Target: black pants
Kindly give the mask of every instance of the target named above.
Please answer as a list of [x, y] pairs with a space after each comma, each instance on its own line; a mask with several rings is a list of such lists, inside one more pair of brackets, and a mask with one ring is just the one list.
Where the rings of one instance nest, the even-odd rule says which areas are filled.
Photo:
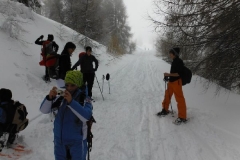
[[9, 133], [8, 143], [13, 144], [13, 142], [14, 142], [16, 137], [16, 133]]
[[94, 83], [95, 73], [83, 73], [83, 79], [84, 85], [87, 81], [88, 92], [88, 96], [92, 97], [92, 88]]
[[49, 67], [45, 67], [45, 78], [48, 78], [49, 77], [48, 68]]
[[[16, 134], [18, 133], [13, 132], [15, 133], [9, 133], [8, 131], [9, 135], [7, 142], [11, 144], [13, 144], [14, 140], [15, 142]], [[2, 137], [4, 133], [1, 129], [0, 132], [0, 137]]]

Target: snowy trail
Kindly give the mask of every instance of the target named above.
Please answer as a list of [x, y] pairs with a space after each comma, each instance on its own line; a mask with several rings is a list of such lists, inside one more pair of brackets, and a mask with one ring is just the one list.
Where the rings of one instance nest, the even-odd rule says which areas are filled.
[[[183, 89], [188, 109], [187, 113], [190, 118], [190, 122], [181, 126], [177, 126], [171, 123], [176, 117], [169, 116], [161, 118], [154, 115], [161, 110], [161, 104], [165, 90], [165, 84], [163, 80], [163, 73], [170, 71], [170, 65], [159, 58], [155, 57], [153, 51], [145, 51], [138, 47], [136, 53], [131, 55], [116, 56], [107, 54], [107, 48], [97, 42], [93, 42], [100, 47], [94, 48], [95, 55], [100, 63], [97, 73], [96, 72], [101, 88], [102, 84], [101, 76], [110, 73], [111, 94], [108, 94], [108, 83], [105, 79], [104, 92], [105, 101], [103, 101], [96, 80], [93, 89], [93, 98], [97, 101], [93, 104], [94, 108], [93, 112], [97, 123], [93, 125], [93, 132], [94, 136], [91, 157], [92, 160], [239, 160], [240, 154], [240, 106], [239, 108], [240, 100], [239, 95], [231, 92], [227, 93], [222, 92], [219, 96], [215, 96], [216, 85], [213, 84], [205, 93], [203, 87], [206, 80], [194, 75], [191, 84], [184, 86]], [[29, 113], [28, 117], [30, 121], [29, 125], [24, 131], [20, 132], [20, 136], [19, 140], [25, 145], [32, 150], [32, 153], [23, 156], [18, 160], [54, 160], [53, 131], [53, 125], [52, 118], [48, 115], [44, 115], [39, 112], [39, 107], [42, 101], [51, 88], [56, 85], [55, 79], [50, 83], [43, 82], [41, 78], [44, 72], [44, 67], [40, 67], [38, 63], [39, 61], [40, 46], [33, 44], [37, 37], [51, 33], [55, 35], [55, 39], [59, 46], [59, 54], [68, 41], [72, 41], [76, 43], [77, 47], [71, 59], [73, 64], [78, 60], [78, 54], [84, 50], [83, 46], [79, 45], [78, 43], [82, 36], [65, 26], [65, 38], [61, 40], [58, 36], [60, 31], [55, 27], [62, 25], [39, 15], [29, 10], [23, 5], [12, 1], [2, 0], [0, 3], [1, 13], [5, 11], [6, 5], [14, 9], [8, 10], [7, 17], [0, 13], [0, 28], [10, 14], [19, 15], [18, 19], [27, 23], [22, 23], [20, 27], [24, 29], [19, 36], [19, 40], [12, 38], [1, 27], [0, 34], [0, 48], [2, 49], [0, 62], [1, 87], [12, 89], [14, 100], [18, 100], [25, 104]], [[173, 97], [172, 101], [173, 109], [177, 112], [175, 98]], [[9, 158], [0, 157], [0, 160], [9, 160]]]
[[[176, 117], [169, 116], [164, 118], [159, 118], [154, 115], [161, 109], [161, 102], [164, 95], [165, 85], [162, 79], [164, 72], [169, 70], [161, 63], [165, 63], [150, 54], [140, 53], [135, 55], [129, 56], [124, 58], [119, 66], [113, 73], [111, 82], [112, 90], [112, 94], [107, 97], [105, 102], [99, 101], [95, 102], [94, 114], [98, 123], [94, 127], [94, 143], [92, 157], [101, 160], [106, 159], [127, 160], [157, 160], [161, 159], [166, 160], [202, 160], [204, 159], [219, 160], [228, 158], [233, 159], [240, 155], [240, 149], [231, 145], [231, 142], [225, 142], [223, 138], [217, 135], [220, 130], [207, 124], [208, 119], [213, 115], [201, 111], [197, 109], [189, 107], [188, 111], [191, 121], [187, 124], [180, 126], [173, 125], [172, 122]], [[228, 147], [228, 152], [224, 149]], [[104, 87], [106, 92], [107, 86]]]
[[[111, 94], [108, 94], [108, 87], [107, 82], [104, 86], [104, 93], [105, 101], [102, 100], [97, 83], [95, 81], [93, 91], [96, 101], [94, 104], [94, 116], [97, 122], [93, 127], [93, 132], [94, 136], [93, 143], [93, 148], [91, 154], [91, 159], [104, 160], [202, 160], [235, 160], [239, 159], [240, 153], [240, 147], [239, 149], [240, 139], [236, 133], [225, 130], [223, 126], [216, 126], [212, 119], [216, 119], [219, 115], [210, 111], [205, 108], [200, 108], [197, 104], [201, 105], [201, 100], [191, 99], [190, 97], [197, 97], [199, 91], [195, 90], [193, 85], [189, 85], [184, 92], [188, 107], [188, 116], [191, 118], [189, 123], [179, 126], [172, 124], [177, 115], [160, 118], [155, 115], [161, 108], [161, 103], [163, 99], [165, 88], [165, 84], [163, 80], [163, 73], [169, 70], [170, 66], [153, 55], [139, 52], [133, 55], [126, 55], [119, 60], [109, 65], [98, 72], [98, 78], [100, 74], [110, 73]], [[31, 122], [27, 129], [21, 134], [24, 134], [24, 141], [34, 152], [23, 157], [19, 160], [46, 160], [54, 160], [53, 149], [53, 135], [52, 131], [53, 125], [49, 115], [42, 115], [35, 111], [31, 118]], [[39, 104], [46, 93], [54, 84], [53, 82], [49, 84], [40, 85], [38, 89], [31, 88], [36, 82], [29, 74], [28, 79], [29, 94], [31, 93], [28, 98], [35, 97]], [[173, 108], [176, 112], [176, 104], [173, 97]], [[193, 81], [198, 81], [194, 77]], [[102, 82], [99, 78], [100, 86]], [[207, 101], [207, 97], [202, 98]]]

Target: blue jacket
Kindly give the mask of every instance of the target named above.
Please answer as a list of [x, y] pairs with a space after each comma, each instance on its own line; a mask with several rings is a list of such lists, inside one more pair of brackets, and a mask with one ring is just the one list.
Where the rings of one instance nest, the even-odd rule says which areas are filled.
[[[55, 139], [62, 142], [62, 143], [66, 144], [72, 141], [81, 141], [86, 139], [87, 137], [87, 126], [86, 122], [91, 118], [92, 114], [92, 105], [90, 101], [85, 101], [85, 102], [84, 106], [80, 105], [76, 98], [77, 98], [81, 91], [82, 90], [78, 89], [73, 96], [73, 101], [69, 104], [67, 104], [66, 100], [63, 100], [57, 113], [54, 123], [54, 131], [53, 129]], [[40, 107], [40, 111], [45, 114], [50, 113], [51, 109], [52, 101], [48, 99], [48, 95], [43, 101]], [[56, 98], [55, 97], [54, 101], [58, 99]]]

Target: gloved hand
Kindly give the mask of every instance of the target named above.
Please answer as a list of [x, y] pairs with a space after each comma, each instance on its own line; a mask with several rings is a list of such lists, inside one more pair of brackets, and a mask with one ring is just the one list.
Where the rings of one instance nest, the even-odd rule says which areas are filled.
[[168, 80], [169, 82], [169, 77], [165, 76], [163, 80], [167, 82]]
[[42, 35], [38, 38], [43, 39], [45, 37]]
[[97, 70], [97, 68], [95, 68], [94, 71], [95, 73]]
[[85, 99], [85, 102], [91, 103], [91, 101], [92, 101], [90, 97], [87, 96]]

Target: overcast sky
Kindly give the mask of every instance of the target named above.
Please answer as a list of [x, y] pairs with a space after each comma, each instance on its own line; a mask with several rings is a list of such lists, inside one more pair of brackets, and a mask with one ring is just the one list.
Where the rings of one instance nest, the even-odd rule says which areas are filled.
[[154, 29], [150, 21], [148, 20], [147, 19], [147, 13], [149, 13], [151, 14], [153, 6], [152, 5], [152, 0], [124, 0], [127, 10], [129, 25], [131, 26], [132, 32], [134, 35], [133, 39], [138, 43], [136, 44], [144, 48], [150, 48], [154, 47], [154, 40], [156, 37], [156, 33], [153, 31]]

